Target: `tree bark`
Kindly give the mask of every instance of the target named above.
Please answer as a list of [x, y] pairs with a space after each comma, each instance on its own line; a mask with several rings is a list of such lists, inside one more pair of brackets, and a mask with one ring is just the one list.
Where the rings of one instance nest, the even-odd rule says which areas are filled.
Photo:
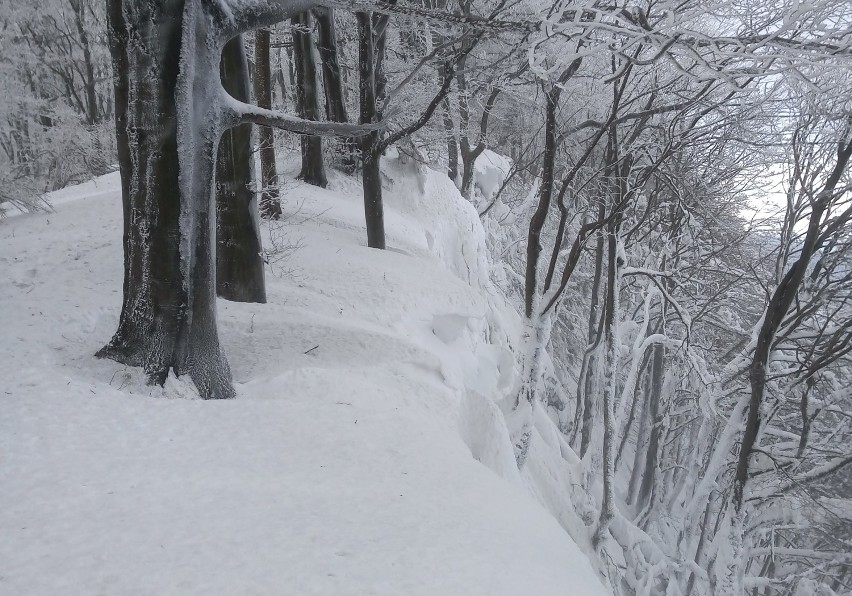
[[447, 146], [447, 172], [448, 176], [455, 184], [459, 184], [458, 178], [459, 174], [458, 170], [459, 158], [458, 145], [456, 139], [455, 126], [450, 113], [450, 105], [449, 96], [442, 101], [442, 114]]
[[[320, 7], [313, 10], [317, 25], [317, 47], [321, 62], [325, 95], [326, 118], [330, 121], [343, 123], [348, 122], [345, 100], [344, 89], [338, 57], [337, 36], [334, 19], [334, 14], [332, 8]], [[341, 155], [344, 169], [348, 172], [355, 172], [355, 162], [354, 158], [355, 144], [354, 139], [344, 138], [338, 142], [338, 149]]]
[[83, 52], [84, 72], [83, 80], [85, 97], [85, 110], [87, 123], [92, 126], [100, 121], [100, 111], [98, 107], [96, 87], [96, 78], [94, 72], [94, 66], [88, 32], [83, 16], [85, 11], [82, 0], [70, 0], [70, 4], [75, 16], [75, 22]]
[[[266, 303], [262, 249], [258, 224], [256, 199], [252, 190], [254, 174], [251, 140], [251, 124], [241, 124], [226, 131], [220, 140], [216, 169], [217, 244], [216, 259], [217, 267], [216, 272], [217, 294], [221, 297], [232, 301]], [[245, 102], [250, 101], [247, 65], [242, 36], [236, 36], [224, 46], [221, 63], [221, 78], [225, 90], [236, 99]]]
[[538, 292], [537, 282], [538, 264], [541, 251], [541, 235], [550, 207], [554, 182], [554, 173], [556, 150], [556, 116], [559, 98], [561, 94], [561, 87], [553, 86], [545, 93], [546, 105], [545, 144], [538, 205], [530, 221], [528, 236], [524, 296], [525, 317], [532, 318], [535, 305], [535, 297]]
[[[750, 457], [759, 436], [761, 421], [761, 413], [766, 387], [767, 371], [775, 337], [797, 296], [811, 261], [820, 245], [820, 237], [824, 230], [823, 216], [828, 209], [837, 186], [852, 156], [852, 140], [839, 145], [835, 165], [812, 205], [807, 231], [797, 259], [783, 277], [771, 296], [758, 332], [754, 353], [748, 371], [751, 392], [745, 429], [735, 475], [732, 499], [735, 511], [740, 514], [745, 498], [744, 494], [749, 475]], [[842, 222], [840, 218], [850, 218], [849, 212], [845, 212], [833, 222], [838, 228]]]
[[[293, 50], [296, 74], [296, 104], [298, 115], [302, 118], [315, 121], [319, 119], [316, 66], [313, 54], [313, 36], [310, 32], [312, 25], [311, 12], [304, 12], [291, 18], [293, 29]], [[323, 188], [328, 185], [324, 166], [321, 137], [314, 135], [301, 136], [302, 167], [298, 178], [308, 183]]]
[[[119, 327], [112, 339], [98, 354], [128, 365], [142, 367], [151, 383], [163, 384], [170, 371], [191, 377], [202, 398], [225, 398], [234, 397], [229, 367], [220, 349], [215, 319], [215, 297], [210, 212], [212, 171], [198, 173], [208, 178], [207, 196], [185, 197], [179, 176], [177, 88], [182, 46], [183, 0], [109, 0], [110, 32], [118, 36], [111, 44], [115, 67], [126, 66], [127, 80], [134, 84], [125, 86], [123, 73], [117, 73], [117, 106], [126, 101], [125, 127], [116, 134], [119, 145], [126, 134], [130, 165], [128, 193], [123, 197], [125, 212], [125, 294]], [[217, 139], [198, 147], [199, 153], [208, 155], [212, 167]], [[206, 200], [206, 210], [198, 203]]]
[[[261, 189], [260, 212], [263, 217], [269, 219], [279, 219], [282, 213], [279, 194], [278, 181], [274, 144], [274, 130], [269, 127], [259, 127], [259, 148], [261, 167]], [[268, 29], [258, 29], [255, 35], [255, 71], [254, 86], [257, 105], [262, 108], [268, 109], [272, 108], [270, 49], [270, 33]]]
[[[380, 165], [381, 153], [377, 150], [379, 139], [378, 131], [361, 137], [362, 180], [368, 247], [382, 249], [386, 248], [383, 214], [382, 189], [380, 173]], [[356, 16], [358, 24], [359, 54], [358, 66], [359, 74], [360, 124], [374, 123], [377, 119], [376, 94], [375, 84], [376, 70], [375, 65], [373, 23], [369, 13], [359, 12]]]

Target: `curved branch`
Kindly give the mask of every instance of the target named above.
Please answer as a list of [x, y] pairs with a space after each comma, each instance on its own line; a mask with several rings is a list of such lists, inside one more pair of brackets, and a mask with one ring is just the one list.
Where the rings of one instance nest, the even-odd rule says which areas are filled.
[[362, 136], [383, 128], [387, 125], [384, 120], [377, 123], [367, 124], [355, 124], [306, 120], [280, 112], [265, 109], [238, 101], [228, 95], [226, 104], [232, 115], [229, 119], [228, 124], [233, 125], [249, 123], [276, 128], [299, 134], [308, 135], [341, 136], [345, 137]]

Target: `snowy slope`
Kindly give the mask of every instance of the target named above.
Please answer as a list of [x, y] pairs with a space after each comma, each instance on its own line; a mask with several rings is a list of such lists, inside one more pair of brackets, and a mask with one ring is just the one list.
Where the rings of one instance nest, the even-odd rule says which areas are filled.
[[121, 211], [116, 174], [62, 193], [54, 213], [12, 217], [0, 224], [0, 532], [0, 594], [170, 594], [605, 595], [587, 559], [553, 517], [532, 500], [515, 470], [501, 415], [491, 399], [511, 389], [513, 361], [499, 337], [511, 323], [488, 293], [484, 243], [477, 216], [444, 176], [387, 159], [388, 252], [366, 249], [357, 183], [334, 176], [331, 191], [291, 184], [286, 198], [296, 224], [282, 229], [302, 245], [286, 263], [284, 276], [268, 275], [269, 305], [219, 303], [219, 327], [236, 382], [237, 400], [201, 402], [183, 379], [170, 379], [164, 389], [145, 386], [136, 370], [91, 357], [116, 328], [121, 296]]

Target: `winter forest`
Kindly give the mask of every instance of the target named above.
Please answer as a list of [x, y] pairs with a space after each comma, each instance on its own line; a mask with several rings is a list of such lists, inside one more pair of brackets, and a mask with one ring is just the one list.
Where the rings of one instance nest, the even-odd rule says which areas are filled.
[[0, 0], [0, 594], [248, 594], [804, 596], [852, 595], [852, 216], [852, 4], [843, 0]]

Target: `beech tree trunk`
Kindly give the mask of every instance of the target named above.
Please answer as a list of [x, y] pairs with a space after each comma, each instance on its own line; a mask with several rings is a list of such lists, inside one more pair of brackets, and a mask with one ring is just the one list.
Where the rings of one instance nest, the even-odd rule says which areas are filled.
[[327, 120], [335, 122], [348, 122], [344, 97], [344, 93], [337, 49], [337, 38], [333, 12], [331, 8], [321, 7], [312, 10], [317, 23], [317, 48], [321, 63], [325, 96], [325, 104]]
[[[362, 170], [362, 179], [368, 246], [372, 248], [385, 249], [386, 245], [383, 216], [382, 190], [380, 172], [381, 153], [377, 151], [379, 140], [379, 132], [373, 132], [362, 137], [361, 142]], [[359, 53], [359, 74], [360, 124], [374, 123], [377, 119], [375, 78], [376, 74], [374, 52], [375, 48], [372, 21], [368, 13], [360, 12], [356, 14], [358, 25]]]
[[[313, 36], [310, 32], [312, 25], [311, 12], [304, 12], [291, 18], [293, 29], [293, 51], [296, 75], [296, 107], [300, 117], [309, 120], [319, 120], [316, 66], [313, 54]], [[321, 137], [314, 135], [301, 136], [302, 167], [298, 178], [308, 183], [323, 188], [328, 185], [323, 161]]]
[[[216, 191], [217, 231], [216, 272], [217, 294], [221, 297], [232, 301], [265, 303], [264, 263], [261, 254], [262, 249], [258, 224], [256, 199], [252, 190], [254, 174], [251, 140], [251, 124], [242, 124], [227, 130], [221, 137], [216, 165]], [[221, 63], [221, 78], [225, 90], [236, 99], [248, 103], [250, 99], [247, 65], [242, 36], [238, 36], [229, 41], [224, 47]]]
[[[278, 182], [274, 144], [274, 132], [272, 128], [261, 126], [259, 130], [259, 150], [261, 166], [261, 188], [260, 213], [264, 218], [273, 219], [279, 219], [282, 213], [279, 195]], [[270, 110], [272, 106], [272, 94], [270, 52], [270, 33], [268, 29], [258, 29], [255, 35], [255, 68], [254, 87], [257, 106]]]
[[[348, 122], [344, 92], [344, 88], [338, 56], [337, 39], [333, 9], [324, 7], [312, 10], [317, 23], [317, 46], [322, 68], [325, 99], [326, 116], [329, 121], [343, 123]], [[343, 138], [338, 142], [338, 149], [342, 157], [344, 169], [350, 173], [355, 171], [355, 162], [354, 158], [355, 144], [353, 139]]]
[[[151, 383], [163, 384], [172, 369], [177, 375], [190, 375], [202, 398], [233, 398], [230, 371], [219, 347], [215, 316], [214, 268], [209, 184], [214, 172], [199, 172], [199, 179], [208, 176], [207, 196], [184, 197], [179, 178], [177, 91], [179, 77], [184, 0], [110, 0], [108, 6], [113, 60], [119, 71], [115, 82], [117, 105], [118, 143], [126, 146], [129, 159], [122, 169], [123, 174], [125, 225], [125, 273], [124, 298], [119, 327], [112, 339], [98, 354], [128, 365], [142, 367]], [[198, 153], [208, 155], [212, 167], [218, 138], [198, 145]]]

